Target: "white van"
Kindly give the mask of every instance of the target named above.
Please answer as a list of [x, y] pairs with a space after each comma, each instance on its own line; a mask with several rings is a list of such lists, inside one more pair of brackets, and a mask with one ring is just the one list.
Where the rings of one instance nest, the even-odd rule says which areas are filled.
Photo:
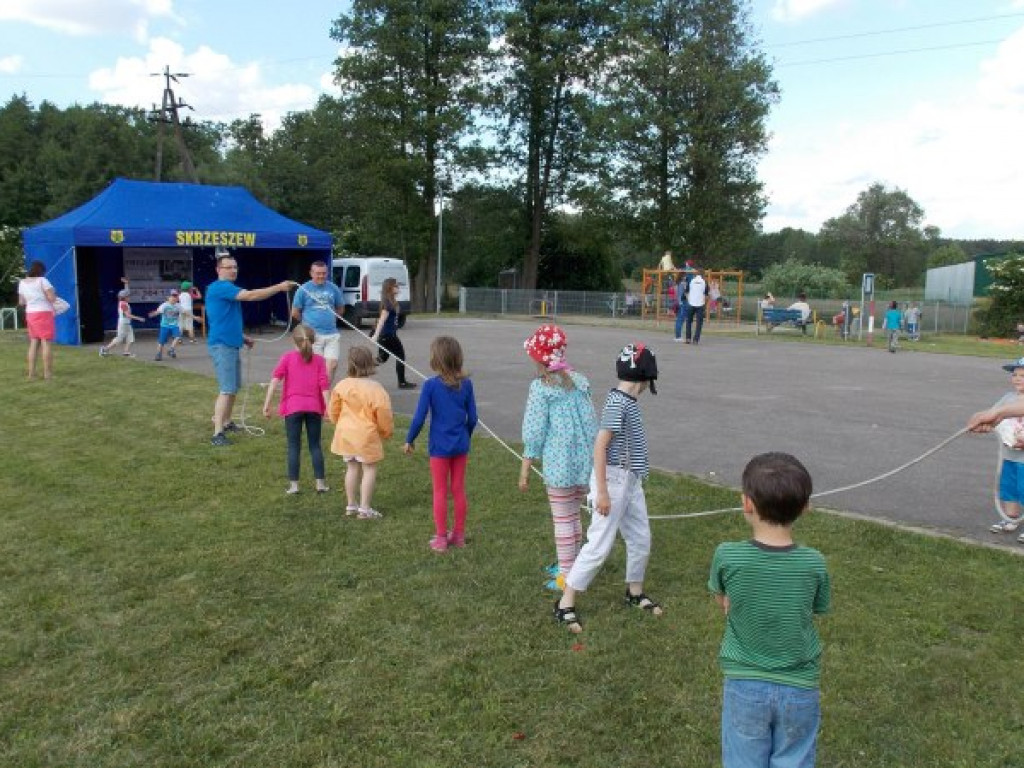
[[407, 267], [401, 259], [387, 257], [348, 257], [332, 259], [332, 279], [341, 288], [344, 298], [344, 319], [358, 328], [364, 320], [375, 322], [380, 313], [381, 286], [386, 278], [396, 278], [399, 288], [398, 300], [400, 309], [398, 326], [403, 328], [410, 309], [410, 283]]

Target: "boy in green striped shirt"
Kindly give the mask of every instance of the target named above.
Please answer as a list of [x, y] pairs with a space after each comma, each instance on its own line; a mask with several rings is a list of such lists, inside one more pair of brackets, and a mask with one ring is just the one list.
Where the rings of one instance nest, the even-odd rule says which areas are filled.
[[808, 507], [813, 483], [805, 467], [792, 455], [768, 452], [751, 459], [742, 476], [742, 507], [753, 534], [752, 540], [719, 544], [713, 559], [708, 586], [726, 615], [726, 628], [718, 660], [725, 677], [721, 726], [723, 767], [728, 768], [807, 768], [814, 765], [820, 714], [820, 660], [822, 647], [812, 616], [830, 611], [830, 585], [824, 557], [817, 550], [795, 544], [791, 527]]

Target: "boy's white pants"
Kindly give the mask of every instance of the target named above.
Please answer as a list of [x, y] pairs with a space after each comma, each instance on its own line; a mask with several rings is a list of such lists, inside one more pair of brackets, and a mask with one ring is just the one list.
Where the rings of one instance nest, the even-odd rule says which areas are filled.
[[[621, 467], [606, 466], [607, 488], [611, 506], [607, 516], [594, 512], [587, 533], [587, 539], [566, 579], [566, 584], [574, 590], [585, 592], [608, 556], [615, 542], [616, 533], [621, 533], [627, 549], [626, 583], [643, 582], [650, 552], [651, 540], [645, 497], [641, 480], [636, 474]], [[596, 477], [591, 473], [589, 504], [593, 507], [596, 496]]]

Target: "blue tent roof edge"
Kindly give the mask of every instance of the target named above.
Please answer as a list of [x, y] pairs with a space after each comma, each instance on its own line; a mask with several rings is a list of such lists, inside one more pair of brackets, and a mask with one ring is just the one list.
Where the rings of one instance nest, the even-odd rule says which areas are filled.
[[263, 205], [246, 188], [182, 183], [159, 183], [116, 178], [104, 191], [88, 202], [50, 221], [28, 229], [25, 234], [26, 247], [36, 243], [63, 243], [76, 246], [272, 248], [277, 249], [330, 249], [330, 234], [289, 218]]

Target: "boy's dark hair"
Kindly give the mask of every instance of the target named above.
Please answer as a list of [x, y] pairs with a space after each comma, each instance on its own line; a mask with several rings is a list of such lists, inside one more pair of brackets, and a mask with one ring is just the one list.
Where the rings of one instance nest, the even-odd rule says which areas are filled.
[[756, 456], [750, 460], [743, 471], [742, 480], [742, 492], [752, 501], [761, 519], [772, 524], [785, 526], [794, 522], [806, 508], [813, 489], [810, 474], [801, 462], [790, 454], [778, 452], [771, 452]]

